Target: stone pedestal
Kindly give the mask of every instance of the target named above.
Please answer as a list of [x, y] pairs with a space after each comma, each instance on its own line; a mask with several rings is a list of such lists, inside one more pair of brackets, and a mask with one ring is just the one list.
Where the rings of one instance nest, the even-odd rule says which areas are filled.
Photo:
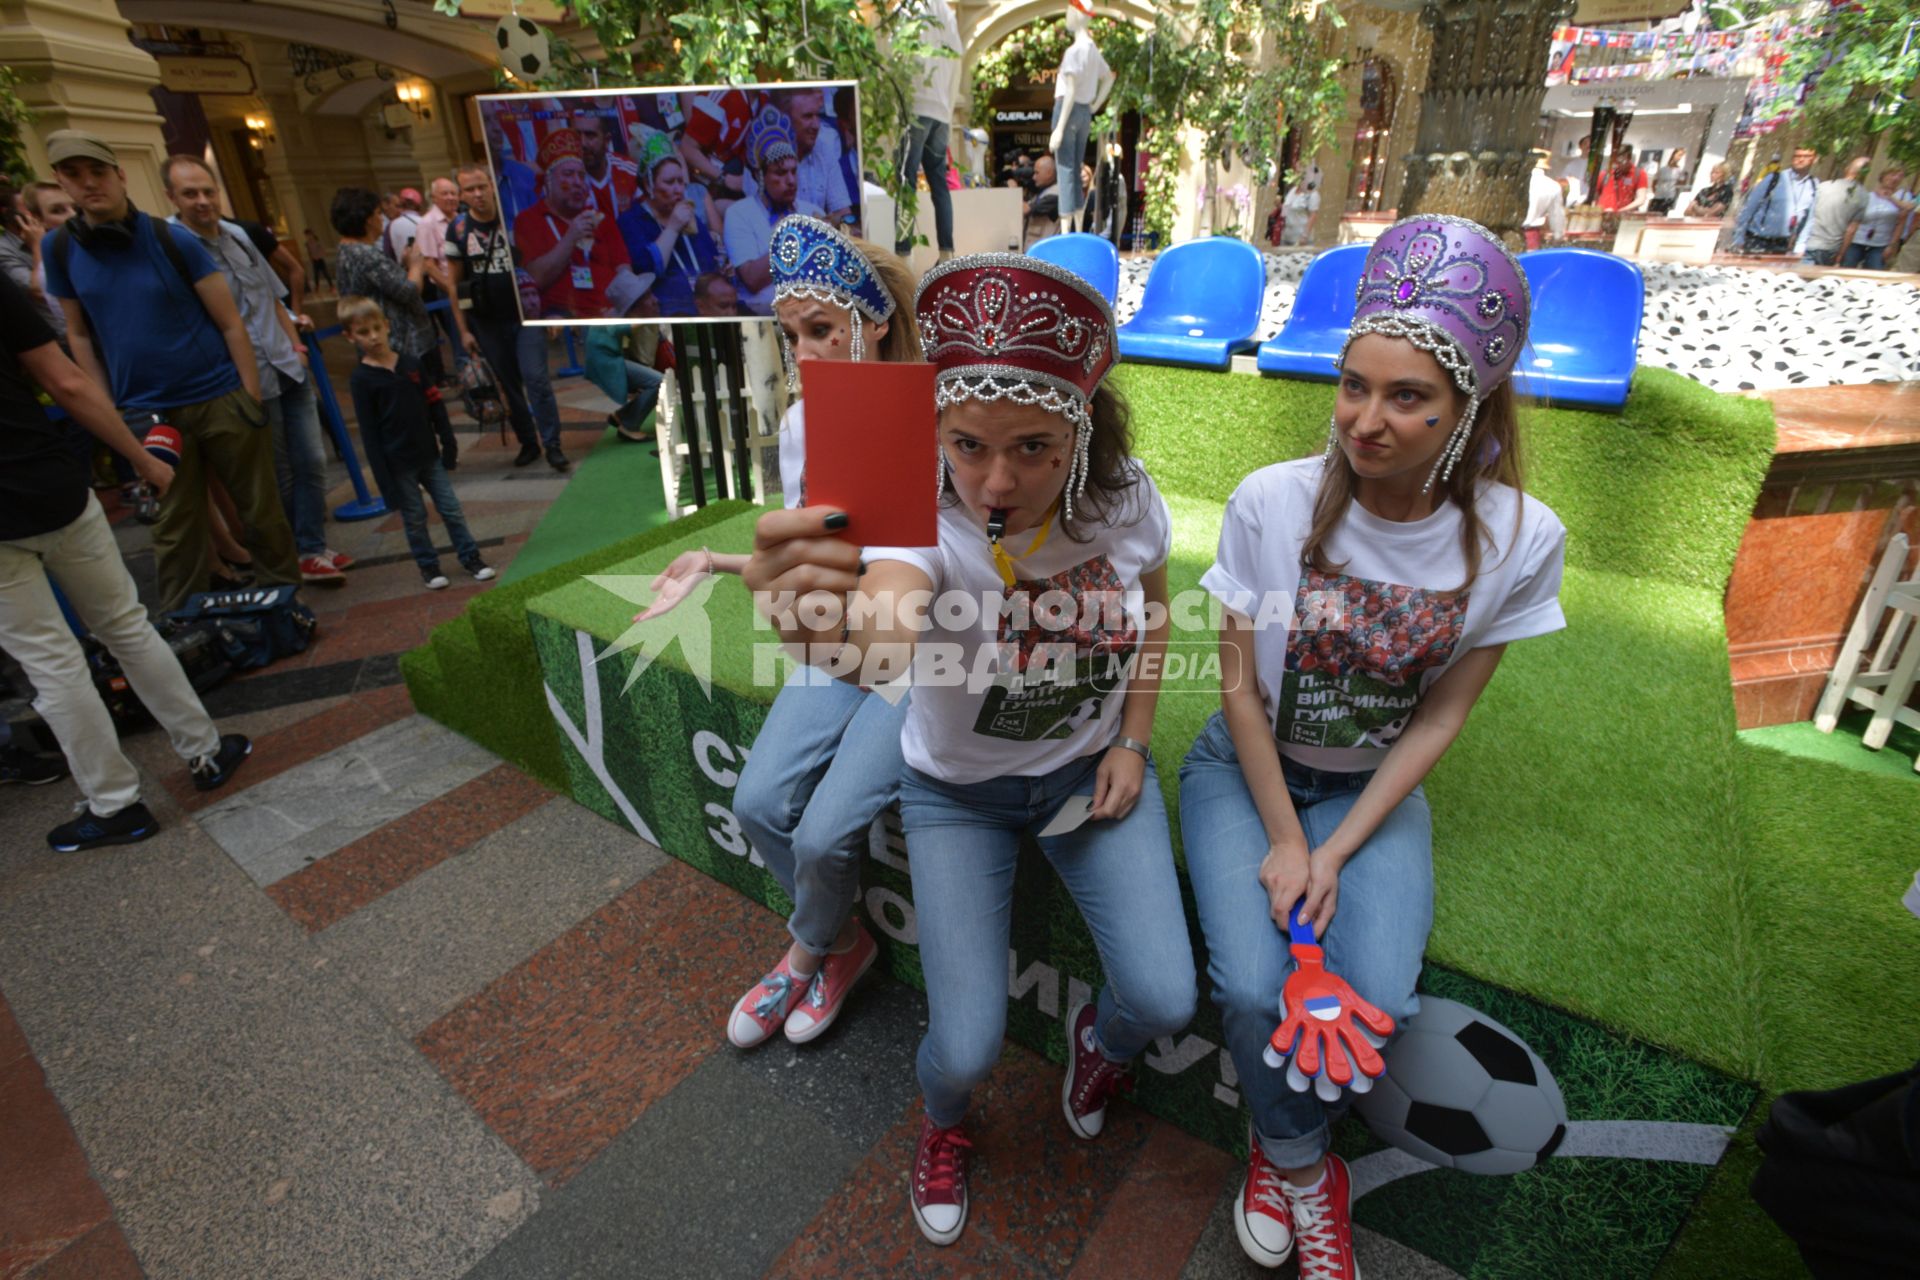
[[1421, 15], [1434, 38], [1417, 137], [1409, 157], [1399, 207], [1403, 214], [1436, 213], [1468, 217], [1505, 236], [1517, 249], [1527, 207], [1531, 149], [1535, 144], [1552, 30], [1570, 18], [1573, 0], [1429, 0]]
[[51, 176], [44, 145], [45, 135], [61, 128], [83, 129], [112, 145], [126, 173], [131, 201], [151, 214], [170, 211], [160, 179], [160, 164], [167, 153], [159, 116], [148, 90], [161, 82], [154, 58], [128, 41], [129, 26], [111, 0], [0, 0], [0, 62], [19, 74], [19, 94], [35, 115], [26, 137], [30, 161], [38, 174]]

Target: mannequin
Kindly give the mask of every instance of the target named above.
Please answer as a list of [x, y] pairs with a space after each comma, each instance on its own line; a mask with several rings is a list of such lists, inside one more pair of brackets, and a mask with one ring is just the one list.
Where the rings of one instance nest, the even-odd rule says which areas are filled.
[[1081, 174], [1093, 116], [1101, 109], [1116, 79], [1090, 34], [1093, 0], [1068, 0], [1066, 25], [1073, 38], [1057, 70], [1052, 130], [1049, 145], [1058, 169], [1059, 216], [1063, 232], [1088, 201]]

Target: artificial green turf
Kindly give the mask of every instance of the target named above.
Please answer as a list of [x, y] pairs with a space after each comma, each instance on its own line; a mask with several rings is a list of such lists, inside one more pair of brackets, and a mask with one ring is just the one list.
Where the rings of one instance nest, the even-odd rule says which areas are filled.
[[644, 444], [623, 440], [609, 427], [585, 456], [576, 460], [562, 499], [554, 502], [499, 580], [507, 585], [605, 548], [611, 534], [629, 535], [665, 524], [669, 518], [661, 483], [660, 462]]
[[[1774, 443], [1765, 403], [1724, 397], [1663, 371], [1640, 370], [1626, 413], [1608, 415], [1522, 406], [1529, 487], [1569, 528], [1565, 632], [1512, 646], [1466, 732], [1427, 783], [1435, 809], [1436, 921], [1429, 956], [1777, 1090], [1827, 1086], [1908, 1064], [1920, 982], [1920, 950], [1900, 903], [1920, 822], [1920, 791], [1912, 781], [1773, 751], [1735, 733], [1720, 595]], [[1223, 500], [1249, 470], [1321, 447], [1333, 396], [1330, 386], [1122, 365], [1117, 378], [1135, 407], [1138, 450], [1175, 512], [1172, 590], [1190, 590], [1211, 559]], [[542, 613], [610, 640], [636, 604], [579, 578], [585, 571], [653, 572], [681, 545], [745, 549], [752, 508], [728, 504], [550, 572], [515, 596], [492, 591], [474, 605], [474, 633], [495, 669], [496, 687], [530, 734], [546, 714], [522, 608], [538, 594]], [[1743, 1198], [1751, 1148], [1738, 1145], [1664, 1265], [1663, 1274], [1790, 1274], [1793, 1256]], [[716, 652], [716, 683], [764, 701], [772, 690], [753, 691], [748, 647], [761, 638], [743, 590], [722, 582], [706, 601]], [[1179, 759], [1216, 701], [1203, 679], [1168, 685], [1154, 731], [1163, 785], [1173, 800]], [[1527, 1273], [1529, 1244], [1521, 1231], [1474, 1252], [1475, 1270]], [[524, 681], [537, 699], [524, 707], [507, 691]], [[1650, 1195], [1679, 1192], [1650, 1174]], [[1533, 1212], [1549, 1232], [1550, 1199]], [[552, 732], [543, 739], [564, 782]]]
[[1866, 749], [1861, 739], [1873, 713], [1859, 709], [1841, 717], [1833, 733], [1822, 733], [1810, 720], [1741, 731], [1742, 741], [1755, 747], [1770, 749], [1791, 756], [1832, 764], [1873, 775], [1905, 779], [1920, 787], [1920, 771], [1915, 770], [1915, 758], [1920, 755], [1920, 733], [1897, 722], [1887, 743], [1877, 751]]
[[[402, 668], [417, 706], [442, 706], [446, 714], [438, 717], [554, 789], [568, 791], [568, 774], [558, 735], [545, 701], [544, 680], [526, 619], [526, 604], [533, 598], [638, 555], [656, 543], [685, 537], [710, 525], [721, 523], [755, 508], [744, 502], [717, 503], [680, 521], [618, 538], [574, 559], [497, 585], [474, 600], [463, 617], [436, 630], [429, 643], [437, 662]], [[470, 627], [478, 664], [458, 665], [469, 657], [461, 624]], [[448, 644], [441, 646], [441, 630], [447, 631]]]

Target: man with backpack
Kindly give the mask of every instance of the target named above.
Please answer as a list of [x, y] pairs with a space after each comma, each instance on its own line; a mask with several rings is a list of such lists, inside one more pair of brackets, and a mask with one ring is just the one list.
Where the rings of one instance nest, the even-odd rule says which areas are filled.
[[42, 248], [48, 294], [61, 300], [76, 364], [108, 389], [124, 417], [142, 427], [165, 421], [178, 430], [182, 442], [175, 478], [152, 530], [161, 610], [179, 609], [207, 581], [208, 473], [220, 478], [248, 529], [257, 576], [269, 584], [301, 581], [292, 534], [277, 493], [268, 416], [260, 397], [259, 371], [242, 316], [217, 265], [191, 231], [152, 219], [129, 203], [124, 173], [106, 142], [76, 130], [57, 130], [47, 137], [48, 154], [58, 180], [80, 210]]
[[51, 728], [86, 799], [73, 817], [46, 837], [54, 851], [71, 852], [146, 840], [160, 827], [140, 798], [140, 775], [119, 747], [111, 716], [94, 684], [81, 644], [60, 611], [48, 575], [57, 576], [78, 616], [111, 653], [141, 701], [167, 732], [175, 752], [187, 761], [195, 787], [204, 791], [222, 786], [252, 749], [244, 735], [219, 735], [173, 651], [147, 619], [99, 501], [90, 493], [86, 464], [36, 401], [36, 382], [80, 425], [128, 461], [141, 478], [164, 495], [175, 477], [171, 468], [139, 445], [101, 387], [69, 360], [23, 290], [0, 276], [0, 644], [19, 661], [35, 686], [35, 707]]

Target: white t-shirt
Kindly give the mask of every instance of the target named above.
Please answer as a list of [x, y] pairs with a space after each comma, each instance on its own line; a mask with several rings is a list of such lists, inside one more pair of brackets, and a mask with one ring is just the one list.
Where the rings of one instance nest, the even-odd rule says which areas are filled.
[[[756, 195], [732, 202], [724, 218], [724, 245], [728, 259], [735, 267], [769, 255], [774, 219], [762, 201]], [[770, 277], [763, 289], [748, 291], [742, 283], [739, 297], [745, 311], [762, 316], [771, 315], [774, 284]], [[822, 210], [804, 199], [796, 200], [794, 212], [821, 217]]]
[[778, 461], [784, 506], [790, 509], [802, 505], [805, 464], [805, 422], [802, 402], [796, 401], [786, 411], [780, 422], [778, 444]]
[[1091, 105], [1095, 100], [1101, 80], [1111, 75], [1110, 68], [1090, 34], [1082, 31], [1073, 41], [1064, 55], [1057, 72], [1056, 85], [1056, 98], [1064, 96], [1063, 88], [1069, 77], [1073, 77], [1073, 99], [1075, 105]]
[[1857, 229], [1852, 243], [1873, 247], [1883, 247], [1891, 243], [1895, 225], [1902, 216], [1900, 208], [1876, 190], [1869, 193], [1866, 208], [1859, 216]]
[[932, 20], [919, 34], [923, 43], [952, 51], [954, 57], [927, 56], [919, 60], [920, 77], [914, 88], [912, 108], [916, 115], [933, 119], [943, 124], [951, 124], [962, 66], [962, 46], [957, 28], [957, 21], [948, 0], [922, 0], [916, 9], [931, 15]]
[[[971, 608], [932, 609], [916, 652], [911, 705], [901, 737], [905, 763], [942, 780], [964, 784], [1005, 776], [1040, 776], [1106, 747], [1118, 731], [1127, 687], [1124, 665], [1144, 637], [1142, 574], [1166, 564], [1171, 544], [1171, 513], [1149, 476], [1135, 463], [1136, 485], [1118, 500], [1112, 521], [1083, 543], [1070, 540], [1055, 527], [1039, 551], [1016, 560], [1017, 584], [1009, 590], [998, 576], [985, 531], [959, 506], [942, 506], [935, 549], [867, 548], [866, 560], [898, 560], [918, 566], [932, 581], [936, 604], [947, 594]], [[1024, 551], [1034, 534], [1029, 530], [1002, 541], [1009, 554]], [[976, 678], [955, 680], [948, 674], [957, 669]]]
[[1227, 504], [1216, 561], [1201, 584], [1225, 606], [1254, 620], [1256, 674], [1281, 754], [1309, 767], [1349, 773], [1378, 768], [1427, 689], [1465, 652], [1556, 631], [1566, 625], [1557, 597], [1563, 569], [1565, 530], [1550, 508], [1506, 486], [1484, 486], [1476, 506], [1493, 546], [1483, 550], [1479, 576], [1467, 591], [1460, 542], [1461, 510], [1450, 502], [1419, 522], [1385, 521], [1354, 503], [1327, 543], [1328, 558], [1345, 568], [1322, 576], [1301, 560], [1323, 467], [1318, 456], [1261, 468], [1242, 481]]

